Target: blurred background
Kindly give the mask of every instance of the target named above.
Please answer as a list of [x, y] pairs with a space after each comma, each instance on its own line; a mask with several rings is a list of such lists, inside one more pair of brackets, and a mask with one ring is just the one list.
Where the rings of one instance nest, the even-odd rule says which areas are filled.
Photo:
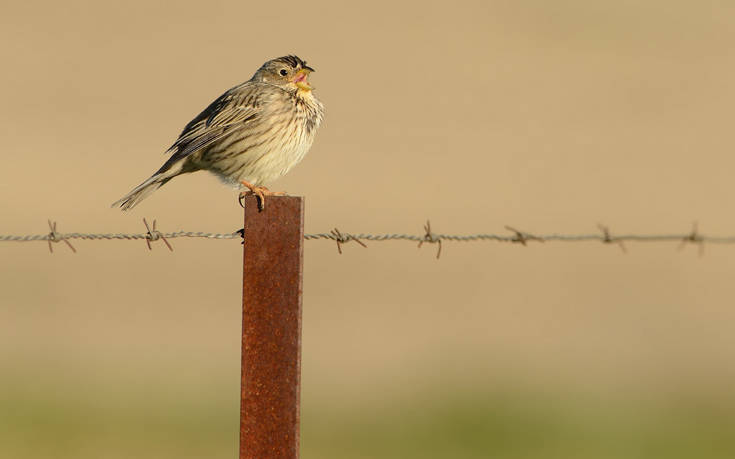
[[[427, 218], [437, 233], [505, 232], [505, 224], [533, 233], [595, 233], [600, 222], [616, 233], [687, 233], [695, 220], [704, 235], [735, 234], [733, 167], [735, 86], [735, 6], [729, 2], [655, 0], [424, 2], [181, 2], [3, 2], [0, 6], [0, 159], [0, 234], [43, 234], [47, 217], [57, 221], [61, 232], [143, 232], [142, 218], [157, 219], [160, 230], [231, 232], [243, 226], [235, 193], [204, 172], [175, 179], [128, 214], [108, 206], [156, 170], [183, 126], [223, 91], [248, 78], [267, 59], [294, 52], [318, 70], [311, 79], [328, 113], [309, 156], [272, 188], [306, 196], [306, 232], [422, 233]], [[445, 243], [438, 262], [434, 247], [392, 242], [345, 245], [341, 256], [329, 241], [308, 241], [305, 250], [302, 417], [302, 458], [726, 458], [735, 457], [735, 282], [735, 246], [686, 247], [677, 252], [677, 243], [629, 244], [627, 252], [599, 243], [560, 244]], [[237, 240], [175, 239], [172, 254], [159, 242], [150, 253], [142, 241], [75, 242], [77, 255], [60, 244], [51, 256], [45, 242], [0, 244], [0, 458], [235, 458], [238, 438], [242, 247]]]

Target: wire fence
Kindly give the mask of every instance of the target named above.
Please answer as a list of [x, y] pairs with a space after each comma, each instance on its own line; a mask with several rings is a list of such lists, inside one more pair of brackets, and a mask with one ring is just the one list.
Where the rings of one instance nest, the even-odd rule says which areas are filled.
[[[735, 236], [708, 236], [699, 233], [696, 222], [689, 233], [657, 234], [612, 234], [607, 226], [598, 225], [599, 233], [575, 234], [534, 234], [518, 230], [506, 225], [507, 234], [480, 233], [467, 235], [434, 233], [431, 228], [431, 224], [427, 220], [423, 234], [407, 234], [389, 233], [383, 234], [355, 233], [344, 233], [336, 228], [327, 233], [304, 234], [304, 240], [330, 240], [336, 242], [338, 251], [342, 254], [342, 244], [353, 242], [367, 248], [365, 241], [407, 241], [416, 242], [420, 248], [423, 244], [437, 244], [437, 259], [441, 256], [442, 242], [468, 242], [491, 241], [510, 243], [518, 243], [525, 246], [530, 242], [586, 242], [593, 241], [618, 245], [622, 251], [626, 252], [625, 242], [679, 242], [678, 249], [689, 243], [697, 244], [701, 255], [704, 243], [721, 244], [735, 244]], [[227, 240], [232, 239], [244, 239], [243, 230], [227, 233], [195, 232], [190, 231], [162, 232], [158, 230], [156, 219], [151, 225], [143, 218], [146, 231], [141, 233], [62, 233], [58, 231], [56, 222], [48, 221], [49, 232], [44, 234], [14, 235], [0, 235], [0, 242], [18, 242], [47, 241], [50, 252], [53, 252], [53, 245], [62, 242], [75, 253], [77, 249], [71, 244], [70, 240], [144, 240], [149, 250], [153, 248], [150, 243], [161, 240], [171, 252], [174, 248], [168, 240], [183, 237]]]

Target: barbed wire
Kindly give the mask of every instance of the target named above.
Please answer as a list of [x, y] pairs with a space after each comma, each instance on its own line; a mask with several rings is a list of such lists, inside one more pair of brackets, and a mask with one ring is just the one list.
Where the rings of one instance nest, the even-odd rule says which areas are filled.
[[[404, 234], [390, 233], [384, 234], [354, 233], [344, 233], [336, 228], [327, 233], [304, 234], [304, 240], [331, 240], [336, 242], [338, 251], [341, 255], [343, 244], [353, 241], [363, 247], [367, 247], [364, 241], [392, 241], [399, 240], [417, 242], [419, 248], [424, 244], [437, 244], [437, 259], [441, 254], [443, 241], [468, 242], [491, 241], [511, 243], [518, 243], [525, 246], [530, 242], [585, 242], [594, 241], [618, 245], [622, 251], [626, 252], [625, 242], [679, 242], [679, 250], [689, 243], [698, 245], [701, 256], [705, 243], [720, 244], [735, 244], [735, 236], [707, 236], [699, 233], [696, 222], [689, 233], [659, 234], [612, 234], [608, 227], [598, 224], [599, 233], [565, 234], [554, 233], [548, 234], [533, 234], [508, 226], [504, 227], [511, 234], [500, 234], [482, 233], [465, 235], [436, 233], [432, 232], [430, 222], [426, 222], [423, 234]], [[183, 237], [227, 240], [232, 239], [243, 239], [243, 230], [227, 233], [195, 232], [190, 231], [162, 232], [158, 230], [156, 219], [151, 226], [144, 218], [145, 233], [60, 233], [57, 229], [57, 223], [48, 220], [49, 232], [45, 234], [17, 235], [0, 235], [0, 242], [16, 242], [47, 241], [50, 252], [53, 252], [53, 244], [63, 242], [75, 253], [77, 249], [71, 244], [70, 240], [145, 240], [148, 249], [152, 250], [151, 242], [160, 240], [173, 252], [173, 247], [168, 240]]]

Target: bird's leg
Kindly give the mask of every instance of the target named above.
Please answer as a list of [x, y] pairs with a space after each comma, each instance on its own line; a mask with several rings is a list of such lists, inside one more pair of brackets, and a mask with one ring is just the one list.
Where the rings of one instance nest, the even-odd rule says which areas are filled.
[[239, 182], [244, 186], [248, 188], [248, 191], [242, 191], [239, 196], [240, 205], [244, 207], [242, 199], [246, 196], [251, 195], [256, 195], [258, 199], [258, 206], [260, 211], [264, 210], [265, 202], [265, 196], [282, 196], [286, 194], [285, 192], [274, 192], [263, 186], [257, 186], [243, 180]]

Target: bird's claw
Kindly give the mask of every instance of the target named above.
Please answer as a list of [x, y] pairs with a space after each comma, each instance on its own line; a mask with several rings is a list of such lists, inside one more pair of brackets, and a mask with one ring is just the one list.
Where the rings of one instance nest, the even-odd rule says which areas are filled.
[[241, 192], [238, 199], [241, 206], [244, 208], [244, 204], [243, 200], [245, 196], [254, 195], [258, 198], [258, 207], [259, 211], [263, 211], [265, 207], [265, 196], [282, 196], [287, 194], [284, 192], [276, 192], [272, 191], [265, 187], [261, 186], [256, 186], [243, 181], [242, 184], [249, 189]]

